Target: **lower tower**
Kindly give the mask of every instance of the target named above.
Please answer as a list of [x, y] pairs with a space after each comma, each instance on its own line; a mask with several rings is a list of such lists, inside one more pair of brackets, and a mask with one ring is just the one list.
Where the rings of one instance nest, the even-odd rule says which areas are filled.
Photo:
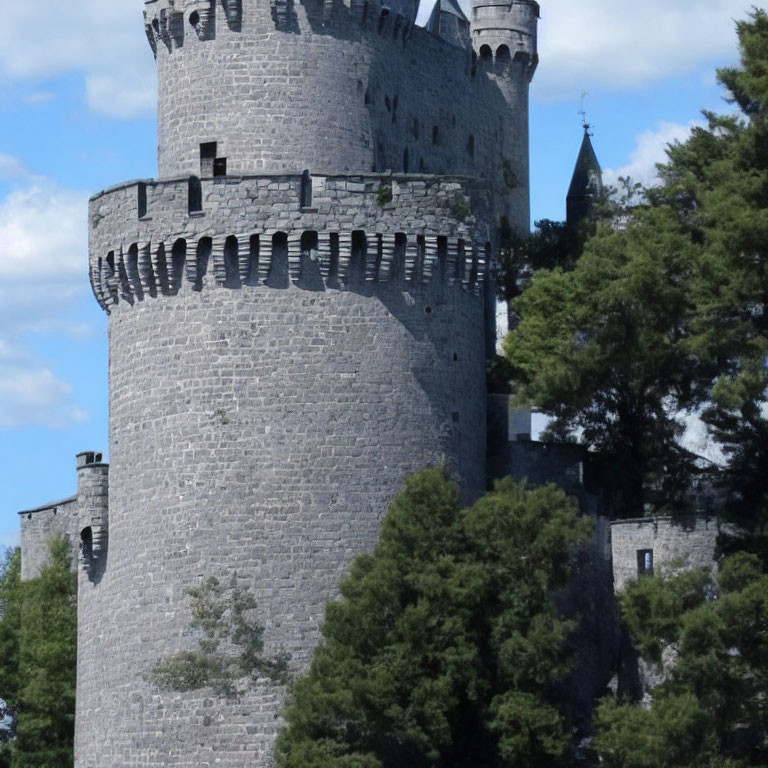
[[[286, 690], [264, 679], [229, 700], [206, 689], [184, 693], [163, 692], [146, 680], [154, 664], [176, 652], [196, 648], [186, 591], [214, 575], [225, 585], [235, 582], [258, 600], [257, 620], [265, 626], [266, 653], [287, 650], [292, 674], [304, 670], [318, 637], [324, 610], [355, 555], [374, 548], [382, 515], [407, 475], [427, 465], [445, 461], [469, 500], [484, 490], [485, 405], [482, 279], [486, 246], [453, 211], [457, 193], [479, 214], [484, 196], [465, 181], [430, 177], [331, 177], [310, 179], [313, 207], [305, 206], [307, 178], [283, 176], [202, 181], [202, 210], [188, 214], [188, 181], [130, 184], [91, 200], [92, 279], [98, 298], [110, 313], [110, 449], [109, 528], [99, 565], [81, 571], [76, 754], [77, 768], [120, 766], [267, 766]], [[136, 218], [139, 189], [146, 198], [146, 217]], [[337, 217], [331, 230], [323, 210], [332, 204]]]

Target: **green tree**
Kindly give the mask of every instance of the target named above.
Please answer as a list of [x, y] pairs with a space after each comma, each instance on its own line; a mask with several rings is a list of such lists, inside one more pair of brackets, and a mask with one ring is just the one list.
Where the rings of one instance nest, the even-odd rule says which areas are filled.
[[688, 287], [697, 253], [695, 245], [677, 228], [673, 212], [661, 206], [636, 209], [633, 224], [623, 230], [601, 223], [572, 272], [558, 268], [537, 273], [532, 284], [513, 305], [523, 320], [505, 341], [505, 353], [513, 369], [518, 397], [555, 417], [554, 431], [561, 434], [579, 433], [586, 446], [612, 455], [620, 482], [619, 514], [641, 516], [648, 504], [658, 509], [680, 504], [686, 494], [683, 480], [692, 469], [691, 457], [677, 445], [681, 429], [675, 413], [695, 401], [697, 361], [686, 348], [687, 329], [693, 309]]
[[41, 569], [41, 577], [22, 583], [23, 603], [19, 639], [18, 728], [12, 751], [12, 768], [70, 768], [73, 764], [73, 746], [75, 706], [77, 601], [77, 574], [71, 569], [71, 549], [67, 539], [59, 538], [51, 540], [49, 562]]
[[707, 126], [696, 128], [688, 141], [669, 147], [667, 164], [660, 168], [661, 185], [637, 197], [620, 220], [599, 225], [568, 275], [562, 267], [541, 271], [513, 306], [523, 320], [505, 346], [521, 398], [555, 416], [555, 434], [578, 433], [589, 447], [615, 455], [624, 514], [680, 507], [696, 465], [679, 446], [678, 412], [707, 403], [704, 416], [728, 456], [728, 468], [720, 479], [732, 489], [729, 511], [754, 532], [762, 532], [768, 519], [768, 423], [765, 419], [768, 340], [768, 15], [757, 9], [737, 25], [742, 66], [718, 71], [718, 77], [741, 114], [723, 117], [706, 112]]
[[570, 549], [587, 535], [589, 523], [579, 517], [572, 502], [551, 485], [530, 490], [507, 479], [469, 509], [461, 509], [458, 489], [438, 467], [412, 476], [388, 511], [374, 555], [358, 557], [341, 587], [342, 600], [327, 605], [322, 644], [316, 650], [308, 674], [296, 681], [277, 745], [278, 765], [282, 768], [319, 768], [343, 766], [362, 768], [473, 766], [555, 766], [566, 752], [569, 737], [563, 718], [547, 697], [547, 690], [570, 668], [564, 642], [573, 625], [558, 614], [550, 595], [567, 580]]
[[[0, 696], [5, 702], [9, 713], [14, 713], [18, 706], [20, 685], [19, 672], [19, 648], [22, 605], [20, 573], [21, 560], [19, 548], [7, 549], [0, 570]], [[7, 741], [13, 736], [13, 729], [9, 721], [7, 730], [0, 732], [0, 768], [6, 768], [11, 765], [11, 748]]]
[[725, 559], [715, 582], [702, 570], [677, 575], [645, 576], [620, 595], [621, 613], [638, 647], [651, 660], [660, 662], [663, 647], [675, 648], [677, 657], [668, 673], [669, 679], [652, 691], [653, 703], [649, 709], [607, 698], [598, 708], [596, 746], [607, 768], [697, 768], [701, 766], [765, 766], [768, 762], [768, 580], [756, 555], [740, 553]]

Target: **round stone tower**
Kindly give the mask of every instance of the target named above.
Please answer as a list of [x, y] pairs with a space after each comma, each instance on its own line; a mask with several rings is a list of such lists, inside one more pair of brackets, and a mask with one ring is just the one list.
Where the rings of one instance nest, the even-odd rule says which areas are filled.
[[254, 596], [268, 654], [287, 651], [292, 675], [305, 669], [318, 638], [324, 610], [355, 555], [374, 548], [382, 515], [408, 474], [443, 461], [470, 501], [485, 489], [485, 367], [487, 331], [484, 280], [500, 217], [510, 204], [499, 184], [499, 132], [510, 111], [502, 88], [473, 64], [471, 53], [413, 25], [414, 3], [326, 2], [319, 0], [148, 0], [145, 25], [159, 70], [159, 179], [125, 183], [95, 196], [90, 203], [90, 274], [95, 295], [109, 316], [110, 374], [110, 458], [108, 508], [99, 517], [99, 547], [85, 548], [80, 578], [76, 744], [76, 768], [267, 767], [286, 690], [267, 679], [238, 685], [237, 696], [220, 697], [210, 687], [181, 693], [161, 690], [147, 680], [153, 666], [178, 652], [197, 648], [187, 592], [213, 576]]

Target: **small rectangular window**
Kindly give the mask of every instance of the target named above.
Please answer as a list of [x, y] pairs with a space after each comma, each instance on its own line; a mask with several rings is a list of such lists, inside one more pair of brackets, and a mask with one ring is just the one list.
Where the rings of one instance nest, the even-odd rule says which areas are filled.
[[201, 176], [208, 177], [214, 175], [214, 167], [217, 151], [217, 142], [200, 143], [200, 168]]
[[643, 575], [645, 574], [652, 575], [654, 570], [653, 555], [653, 549], [643, 549], [637, 551], [637, 557], [638, 575]]
[[216, 158], [213, 163], [213, 177], [220, 177], [227, 175], [227, 158]]

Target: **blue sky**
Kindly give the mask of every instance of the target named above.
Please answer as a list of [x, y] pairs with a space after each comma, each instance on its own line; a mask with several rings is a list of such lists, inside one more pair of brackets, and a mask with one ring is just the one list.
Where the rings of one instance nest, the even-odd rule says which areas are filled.
[[[107, 450], [107, 367], [106, 318], [93, 300], [87, 280], [86, 204], [89, 194], [123, 180], [155, 176], [154, 62], [143, 32], [140, 0], [78, 0], [77, 8], [60, 0], [40, 0], [34, 3], [7, 3], [0, 28], [0, 405], [0, 546], [18, 541], [18, 511], [73, 494], [75, 487], [74, 455], [81, 450]], [[650, 183], [667, 142], [684, 137], [702, 108], [726, 111], [713, 69], [736, 62], [734, 20], [744, 18], [750, 4], [739, 0], [541, 0], [540, 65], [531, 90], [531, 193], [533, 218], [564, 218], [564, 197], [581, 140], [579, 101], [584, 90], [594, 144], [609, 181], [622, 174]], [[432, 2], [425, 0], [419, 18], [427, 16]]]

